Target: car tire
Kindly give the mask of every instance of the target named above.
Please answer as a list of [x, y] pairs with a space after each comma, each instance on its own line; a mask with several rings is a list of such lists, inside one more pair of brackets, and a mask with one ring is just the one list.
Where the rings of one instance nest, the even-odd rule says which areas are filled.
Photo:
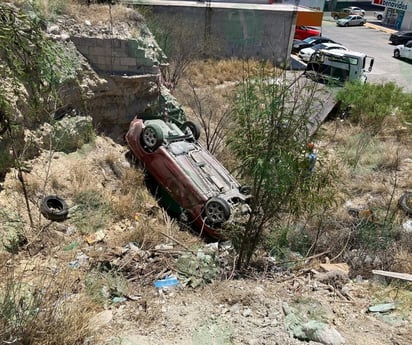
[[345, 23], [344, 26], [347, 27], [350, 25], [347, 23]]
[[222, 199], [217, 197], [213, 197], [208, 200], [205, 205], [204, 210], [205, 217], [207, 222], [213, 224], [220, 224], [228, 220], [230, 216], [230, 206], [226, 201]]
[[55, 195], [50, 195], [43, 198], [40, 205], [40, 210], [43, 216], [48, 219], [54, 221], [62, 221], [67, 219], [68, 213], [68, 207], [65, 201], [61, 198]]
[[383, 16], [382, 18], [382, 15], [378, 15], [377, 18], [378, 20], [382, 20]]
[[148, 124], [143, 130], [141, 135], [143, 144], [145, 147], [152, 151], [156, 150], [158, 147], [162, 145], [164, 138], [163, 133], [161, 129], [158, 125], [154, 124]]
[[398, 59], [400, 58], [400, 51], [397, 49], [395, 49], [394, 52], [394, 57]]
[[189, 129], [195, 140], [197, 140], [199, 139], [201, 130], [199, 124], [196, 123], [191, 121], [187, 121], [183, 123], [182, 128], [183, 131], [186, 131], [186, 129]]
[[241, 187], [240, 185], [239, 191], [241, 194], [246, 195], [250, 195], [251, 193], [251, 187], [247, 185], [242, 185]]
[[338, 20], [339, 18], [340, 17], [336, 15], [332, 18], [334, 18], [334, 20]]
[[399, 200], [399, 204], [402, 209], [409, 215], [412, 216], [412, 192], [407, 192], [403, 194]]

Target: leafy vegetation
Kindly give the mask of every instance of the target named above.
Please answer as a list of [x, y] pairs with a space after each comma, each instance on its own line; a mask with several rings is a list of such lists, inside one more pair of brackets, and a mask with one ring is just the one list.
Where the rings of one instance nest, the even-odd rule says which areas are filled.
[[337, 100], [341, 102], [341, 109], [349, 108], [350, 116], [350, 120], [355, 123], [359, 124], [369, 130], [371, 134], [376, 134], [380, 132], [384, 123], [385, 118], [391, 115], [394, 115], [404, 121], [411, 123], [412, 119], [411, 107], [412, 103], [412, 95], [404, 92], [401, 87], [396, 86], [393, 82], [381, 84], [377, 84], [369, 83], [365, 84], [357, 83], [348, 83], [337, 95]]
[[297, 99], [293, 97], [293, 87], [297, 80], [288, 81], [285, 76], [269, 75], [263, 70], [256, 76], [247, 76], [239, 87], [233, 106], [233, 117], [236, 127], [230, 135], [230, 146], [239, 161], [239, 173], [251, 187], [252, 192], [251, 215], [244, 230], [240, 232], [240, 238], [234, 239], [239, 253], [237, 267], [247, 266], [257, 246], [261, 242], [263, 233], [270, 223], [289, 214], [299, 217], [303, 212], [311, 212], [320, 207], [327, 207], [333, 200], [333, 193], [322, 193], [325, 188], [332, 185], [334, 173], [332, 168], [322, 169], [323, 164], [319, 162], [317, 172], [312, 175], [308, 159], [309, 126], [312, 109], [312, 100], [316, 94], [316, 90], [313, 86], [301, 85], [309, 97]]

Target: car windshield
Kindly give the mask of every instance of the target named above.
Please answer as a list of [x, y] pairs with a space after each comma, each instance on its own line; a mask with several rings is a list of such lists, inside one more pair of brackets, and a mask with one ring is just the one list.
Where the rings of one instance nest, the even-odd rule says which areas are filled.
[[320, 43], [315, 45], [311, 48], [314, 50], [317, 50], [322, 49], [326, 47], [326, 45], [322, 43]]
[[320, 37], [309, 37], [304, 40], [303, 41], [310, 44], [311, 43], [318, 39]]

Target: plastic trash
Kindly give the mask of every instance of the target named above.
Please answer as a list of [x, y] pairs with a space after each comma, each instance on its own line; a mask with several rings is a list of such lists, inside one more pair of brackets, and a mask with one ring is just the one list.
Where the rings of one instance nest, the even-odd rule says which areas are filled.
[[121, 303], [126, 301], [127, 299], [124, 297], [114, 297], [112, 300], [113, 303]]
[[179, 283], [178, 279], [175, 277], [167, 277], [164, 279], [155, 281], [154, 286], [155, 284], [155, 287], [160, 289], [162, 288], [176, 287]]
[[368, 309], [369, 312], [377, 312], [384, 313], [395, 309], [396, 308], [395, 303], [382, 303], [384, 304], [379, 304], [371, 306]]

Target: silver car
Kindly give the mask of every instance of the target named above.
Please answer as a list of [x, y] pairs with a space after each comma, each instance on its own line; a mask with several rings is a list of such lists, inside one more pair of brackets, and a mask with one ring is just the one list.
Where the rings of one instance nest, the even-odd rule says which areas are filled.
[[366, 23], [366, 19], [363, 17], [359, 15], [350, 15], [346, 17], [338, 20], [337, 21], [337, 26], [346, 26], [344, 27], [350, 26], [354, 26], [363, 25]]

